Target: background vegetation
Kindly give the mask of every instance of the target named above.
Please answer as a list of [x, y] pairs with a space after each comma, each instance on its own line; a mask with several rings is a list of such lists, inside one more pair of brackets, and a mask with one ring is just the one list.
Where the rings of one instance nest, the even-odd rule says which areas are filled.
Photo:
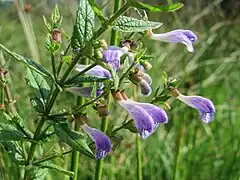
[[[161, 75], [164, 70], [171, 76], [175, 76], [181, 79], [180, 90], [186, 94], [198, 94], [209, 98], [215, 103], [216, 113], [214, 121], [208, 125], [203, 124], [200, 120], [197, 112], [176, 101], [169, 100], [172, 109], [168, 111], [170, 122], [160, 127], [154, 135], [142, 142], [143, 160], [143, 171], [144, 179], [150, 180], [161, 179], [239, 179], [240, 175], [240, 99], [240, 84], [239, 80], [240, 74], [240, 40], [239, 36], [240, 28], [240, 19], [237, 1], [207, 0], [209, 1], [185, 1], [185, 7], [176, 12], [169, 14], [150, 13], [148, 19], [163, 22], [164, 26], [154, 31], [159, 33], [181, 28], [191, 30], [197, 34], [198, 38], [194, 53], [188, 53], [185, 47], [179, 44], [175, 45], [145, 40], [149, 52], [157, 57], [152, 62], [153, 68], [149, 71], [153, 81], [153, 90], [161, 84]], [[13, 51], [35, 60], [50, 69], [50, 58], [44, 48], [46, 30], [42, 18], [43, 13], [48, 18], [53, 8], [54, 1], [43, 1], [31, 0], [24, 2], [20, 0], [18, 4], [0, 0], [0, 42]], [[127, 130], [122, 132], [124, 139], [121, 145], [105, 159], [104, 179], [116, 179], [131, 180], [136, 178], [136, 170], [135, 139]], [[37, 120], [36, 115], [31, 106], [28, 95], [30, 91], [26, 86], [23, 74], [23, 67], [11, 60], [0, 51], [0, 59], [1, 65], [9, 62], [9, 80], [8, 85], [11, 91], [12, 97], [16, 101], [15, 105], [20, 115], [25, 119], [25, 124], [34, 129]], [[0, 145], [0, 179], [18, 179], [23, 171], [16, 167], [4, 149]], [[73, 0], [59, 1], [59, 7], [64, 17], [63, 26], [65, 31], [71, 35], [76, 13], [77, 1]], [[80, 179], [90, 179], [94, 177], [95, 161], [80, 155], [80, 166], [79, 173]], [[59, 98], [57, 102], [59, 109], [75, 104], [73, 95], [66, 93]], [[119, 123], [125, 118], [126, 114], [122, 110], [113, 106], [110, 116], [110, 122]], [[46, 149], [42, 149], [38, 154], [47, 154], [51, 148], [59, 152], [61, 148], [69, 148], [63, 145], [53, 146], [54, 138], [49, 141]], [[101, 0], [99, 3], [107, 16], [112, 10], [112, 1]], [[55, 159], [56, 163], [68, 168], [70, 159], [68, 155], [62, 158]], [[63, 175], [52, 171], [48, 174], [48, 179], [63, 179]], [[98, 126], [101, 118], [90, 116], [91, 124]], [[128, 16], [137, 16], [137, 12], [133, 10], [128, 12]], [[170, 0], [151, 2], [164, 4], [173, 2]], [[105, 33], [103, 37], [108, 38], [109, 33]], [[1, 115], [0, 122], [5, 120]], [[140, 101], [146, 100], [139, 96]]]

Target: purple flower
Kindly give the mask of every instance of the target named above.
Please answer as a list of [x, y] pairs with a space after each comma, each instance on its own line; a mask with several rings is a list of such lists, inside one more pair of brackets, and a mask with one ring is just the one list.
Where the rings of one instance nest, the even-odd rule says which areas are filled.
[[186, 96], [181, 94], [176, 97], [176, 98], [183, 102], [189, 106], [198, 110], [199, 113], [202, 121], [205, 121], [203, 122], [208, 123], [212, 121], [214, 116], [215, 110], [215, 108], [213, 104], [209, 99], [199, 96]]
[[[106, 69], [98, 65], [94, 67], [86, 72], [85, 74], [99, 77], [106, 78], [111, 78], [111, 76], [110, 72]], [[87, 66], [88, 68], [88, 66], [80, 64], [78, 64], [75, 70], [80, 72], [86, 68]]]
[[165, 42], [176, 43], [181, 43], [187, 46], [189, 52], [193, 52], [194, 50], [192, 43], [196, 41], [197, 40], [197, 36], [191, 31], [190, 30], [186, 30], [178, 29], [180, 30], [175, 30], [165, 33], [159, 34], [155, 34], [150, 31], [147, 33], [150, 35], [150, 39], [157, 40]]
[[126, 98], [126, 95], [124, 95], [125, 98], [121, 100], [121, 95], [119, 100], [118, 98], [118, 103], [127, 111], [133, 119], [136, 127], [140, 136], [144, 139], [145, 139], [154, 132], [160, 123], [166, 123], [168, 122], [168, 118], [166, 112], [162, 109], [154, 105], [146, 103], [140, 103]]
[[133, 102], [131, 101], [121, 100], [117, 102], [130, 114], [130, 115], [133, 119], [136, 127], [140, 136], [144, 139], [145, 139], [154, 132], [154, 121], [152, 117], [141, 107], [137, 105]]
[[125, 47], [121, 48], [116, 46], [109, 46], [109, 48], [105, 50], [104, 49], [103, 56], [103, 61], [107, 63], [112, 67], [114, 71], [119, 71], [120, 69], [120, 60], [121, 56], [128, 52], [128, 49]]
[[126, 101], [131, 102], [138, 106], [143, 108], [152, 118], [154, 122], [154, 131], [155, 131], [159, 124], [162, 123], [168, 123], [168, 117], [166, 112], [161, 108], [152, 104], [146, 103], [135, 102], [129, 99]]
[[82, 124], [81, 127], [90, 137], [95, 143], [96, 147], [96, 160], [98, 160], [105, 157], [106, 156], [109, 151], [110, 153], [111, 147], [111, 142], [108, 136], [106, 135], [101, 131], [97, 129], [89, 127], [87, 124]]
[[[86, 97], [90, 97], [93, 89], [92, 87], [68, 87], [70, 88], [66, 88], [65, 90], [70, 92], [79, 96]], [[98, 96], [102, 94], [103, 92], [103, 90], [101, 89], [97, 89], [96, 92], [96, 96]]]

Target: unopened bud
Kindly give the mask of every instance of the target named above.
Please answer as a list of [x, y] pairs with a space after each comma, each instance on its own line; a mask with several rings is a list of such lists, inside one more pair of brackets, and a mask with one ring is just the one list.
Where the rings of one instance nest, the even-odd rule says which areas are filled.
[[98, 106], [97, 104], [97, 109], [99, 116], [100, 117], [104, 117], [109, 115], [109, 113], [108, 109], [106, 105], [103, 105], [99, 104]]
[[94, 57], [98, 60], [102, 60], [103, 56], [103, 54], [100, 48], [96, 49], [94, 49]]
[[61, 35], [61, 31], [57, 29], [54, 29], [52, 32], [52, 39], [57, 42], [61, 43], [62, 41]]
[[141, 63], [142, 66], [143, 64], [143, 66], [146, 70], [150, 70], [152, 67], [152, 65], [147, 61], [145, 61]]
[[150, 85], [143, 79], [138, 83], [140, 84], [138, 84], [141, 90], [142, 95], [149, 96], [151, 94], [152, 90]]
[[105, 40], [103, 39], [101, 39], [100, 41], [99, 39], [100, 47], [104, 48], [102, 49], [104, 50], [108, 49], [108, 46]]

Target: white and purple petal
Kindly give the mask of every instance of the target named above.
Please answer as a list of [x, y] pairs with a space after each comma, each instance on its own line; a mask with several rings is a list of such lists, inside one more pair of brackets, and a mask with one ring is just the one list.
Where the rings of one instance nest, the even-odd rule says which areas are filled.
[[[86, 97], [90, 97], [93, 89], [92, 87], [68, 87], [70, 88], [66, 88], [65, 90], [72, 93], [77, 95], [79, 96]], [[101, 89], [97, 89], [96, 92], [96, 96], [98, 96], [102, 94], [103, 92], [103, 90]]]
[[96, 160], [103, 158], [107, 155], [108, 151], [109, 153], [111, 149], [111, 142], [108, 136], [106, 135], [101, 131], [97, 129], [89, 127], [88, 125], [84, 124], [80, 126], [90, 137], [95, 143], [96, 147]]
[[145, 139], [154, 132], [154, 123], [153, 119], [142, 107], [138, 106], [133, 102], [124, 100], [117, 101], [130, 115], [133, 119], [136, 127], [140, 136], [144, 139]]
[[196, 41], [197, 40], [197, 36], [191, 31], [190, 30], [186, 30], [178, 29], [180, 30], [175, 30], [165, 33], [160, 34], [156, 34], [152, 33], [150, 36], [150, 39], [157, 40], [165, 42], [176, 43], [181, 43], [187, 46], [189, 52], [193, 52], [194, 50], [192, 43]]
[[[106, 69], [98, 65], [94, 67], [86, 72], [85, 74], [89, 75], [94, 76], [105, 78], [111, 78], [111, 76], [110, 72]], [[80, 64], [78, 64], [75, 70], [80, 72], [86, 68], [87, 66], [88, 68], [88, 66]]]
[[211, 100], [208, 99], [200, 96], [186, 96], [181, 94], [176, 98], [178, 99], [186, 104], [191, 107], [197, 109], [200, 115], [202, 121], [205, 121], [203, 122], [208, 123], [212, 121], [214, 117], [215, 109], [215, 108]]
[[140, 88], [141, 92], [141, 94], [145, 96], [149, 96], [151, 94], [152, 90], [152, 89], [148, 82], [143, 79], [138, 83], [138, 84]]
[[154, 131], [155, 131], [158, 125], [162, 123], [168, 123], [168, 118], [167, 114], [163, 109], [159, 107], [149, 103], [145, 103], [135, 102], [129, 99], [127, 101], [131, 102], [138, 106], [139, 106], [145, 110], [152, 118], [154, 121]]
[[109, 46], [109, 48], [105, 50], [104, 49], [103, 56], [103, 61], [109, 64], [113, 69], [113, 70], [118, 71], [120, 70], [120, 59], [123, 54], [127, 53], [127, 52], [126, 48], [122, 48], [115, 46]]

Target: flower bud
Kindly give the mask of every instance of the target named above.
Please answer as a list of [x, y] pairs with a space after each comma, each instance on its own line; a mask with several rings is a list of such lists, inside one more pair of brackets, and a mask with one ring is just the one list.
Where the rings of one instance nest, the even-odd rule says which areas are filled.
[[152, 90], [150, 85], [149, 85], [143, 78], [138, 84], [141, 90], [142, 95], [149, 96], [151, 94]]
[[146, 70], [150, 70], [152, 67], [152, 66], [148, 61], [144, 61], [140, 64], [142, 65], [143, 65], [143, 66]]
[[99, 47], [98, 49], [94, 49], [94, 56], [97, 60], [101, 60], [103, 57], [103, 53]]
[[53, 29], [55, 30], [52, 30], [52, 39], [57, 42], [60, 43], [62, 42], [61, 33], [61, 31], [57, 29]]
[[97, 104], [97, 109], [99, 116], [100, 117], [104, 117], [109, 115], [109, 113], [108, 109], [106, 105], [99, 104], [98, 106]]
[[101, 39], [100, 41], [99, 39], [100, 47], [104, 48], [102, 49], [104, 50], [108, 49], [108, 46], [105, 40], [103, 39]]

